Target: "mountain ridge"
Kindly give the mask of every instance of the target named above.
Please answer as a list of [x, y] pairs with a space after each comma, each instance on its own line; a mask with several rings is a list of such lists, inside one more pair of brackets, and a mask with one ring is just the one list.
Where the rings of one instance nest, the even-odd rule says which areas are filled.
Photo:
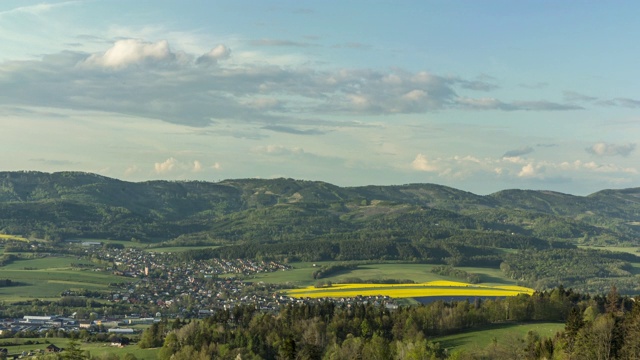
[[[23, 171], [19, 172], [0, 172], [0, 231], [53, 238], [58, 239], [81, 236], [125, 239], [134, 238], [144, 241], [167, 240], [186, 234], [204, 232], [210, 236], [232, 241], [273, 241], [285, 231], [284, 220], [290, 220], [295, 226], [292, 237], [306, 226], [315, 229], [315, 236], [339, 232], [362, 231], [364, 221], [398, 221], [400, 214], [415, 213], [425, 209], [438, 210], [440, 218], [452, 218], [451, 229], [458, 225], [480, 231], [506, 231], [527, 236], [541, 236], [547, 239], [589, 243], [635, 243], [640, 236], [640, 230], [634, 225], [640, 214], [640, 188], [605, 189], [586, 196], [579, 196], [551, 191], [506, 189], [484, 196], [438, 184], [373, 185], [341, 187], [326, 182], [285, 178], [269, 179], [229, 179], [216, 182], [151, 180], [142, 182], [130, 182], [85, 172], [59, 172], [51, 173]], [[247, 232], [237, 229], [220, 231], [225, 225], [234, 223], [255, 227], [263, 223], [265, 232], [269, 224], [281, 224], [264, 234], [230, 236], [224, 232]], [[393, 225], [396, 233], [405, 233], [400, 225]], [[552, 231], [541, 232], [541, 226]], [[115, 230], [109, 235], [109, 227]]]

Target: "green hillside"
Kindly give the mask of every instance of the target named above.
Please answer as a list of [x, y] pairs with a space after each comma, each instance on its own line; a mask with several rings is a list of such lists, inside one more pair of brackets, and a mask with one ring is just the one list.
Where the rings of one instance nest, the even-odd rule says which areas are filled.
[[[529, 286], [547, 287], [562, 284], [595, 291], [614, 279], [631, 291], [635, 291], [637, 258], [634, 254], [618, 259], [602, 253], [586, 256], [576, 245], [639, 247], [640, 231], [640, 189], [604, 190], [588, 196], [577, 196], [548, 191], [506, 190], [483, 196], [436, 184], [413, 184], [389, 186], [340, 187], [323, 182], [288, 179], [248, 179], [226, 180], [217, 183], [197, 181], [152, 181], [132, 183], [88, 173], [0, 172], [0, 233], [58, 242], [76, 238], [114, 239], [167, 246], [224, 245], [212, 250], [182, 253], [187, 258], [224, 256], [251, 257], [270, 257], [292, 261], [349, 260], [391, 260], [463, 266], [505, 267], [505, 273]], [[595, 282], [582, 276], [562, 276], [573, 272], [559, 272], [575, 257], [594, 259], [588, 274], [605, 280]]]

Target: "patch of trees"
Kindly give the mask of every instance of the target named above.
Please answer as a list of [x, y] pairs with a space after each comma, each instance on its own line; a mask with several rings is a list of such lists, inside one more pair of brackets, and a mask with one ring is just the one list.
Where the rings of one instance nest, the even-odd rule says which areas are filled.
[[9, 264], [18, 259], [18, 256], [17, 256], [13, 254], [2, 254], [4, 255], [0, 256], [0, 267], [3, 266], [5, 266]]
[[324, 266], [321, 266], [317, 269], [312, 272], [313, 279], [321, 279], [327, 277], [336, 275], [337, 273], [350, 271], [358, 268], [361, 263], [341, 263], [337, 264], [333, 264]]
[[501, 232], [465, 231], [461, 233], [451, 236], [448, 240], [452, 242], [460, 243], [475, 246], [482, 246], [509, 249], [532, 249], [541, 250], [553, 248], [576, 248], [576, 246], [567, 242], [551, 240], [544, 240], [540, 238], [513, 233]]
[[371, 260], [396, 260], [427, 263], [446, 264], [453, 266], [484, 266], [497, 268], [503, 260], [503, 253], [498, 249], [488, 247], [467, 245], [460, 243], [450, 242], [446, 240], [430, 242], [412, 242], [387, 239], [380, 240], [314, 241], [279, 243], [254, 243], [224, 246], [213, 249], [202, 249], [183, 252], [180, 256], [182, 260], [189, 261], [216, 258], [241, 258], [272, 259], [280, 261], [320, 261], [337, 260], [348, 261]]
[[451, 277], [458, 279], [471, 284], [476, 284], [481, 282], [481, 278], [479, 274], [470, 273], [465, 271], [461, 269], [457, 269], [450, 266], [440, 266], [432, 267], [431, 272], [439, 275]]
[[519, 281], [528, 286], [539, 289], [548, 288], [560, 285], [573, 288], [583, 292], [600, 293], [606, 292], [613, 282], [621, 292], [627, 294], [635, 294], [640, 291], [640, 287], [634, 274], [634, 270], [631, 262], [637, 263], [640, 259], [636, 255], [625, 253], [617, 253], [597, 250], [575, 249], [553, 249], [541, 251], [522, 251], [505, 255], [504, 261], [500, 266], [501, 270], [509, 277]]

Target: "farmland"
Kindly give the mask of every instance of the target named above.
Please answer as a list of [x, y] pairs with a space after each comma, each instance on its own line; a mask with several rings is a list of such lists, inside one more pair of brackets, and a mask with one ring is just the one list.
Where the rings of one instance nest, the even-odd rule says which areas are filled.
[[304, 298], [334, 298], [364, 296], [386, 296], [394, 298], [451, 297], [492, 297], [515, 296], [522, 293], [529, 294], [533, 293], [532, 289], [516, 286], [489, 286], [475, 285], [458, 282], [448, 281], [435, 281], [419, 284], [339, 284], [319, 288], [311, 286], [302, 289], [298, 289], [287, 291], [286, 294], [293, 297]]
[[510, 323], [493, 325], [480, 328], [451, 335], [437, 337], [433, 340], [440, 343], [441, 347], [453, 350], [470, 350], [483, 349], [490, 345], [494, 339], [499, 343], [508, 341], [515, 337], [516, 339], [525, 337], [528, 332], [532, 331], [544, 337], [552, 337], [558, 332], [564, 329], [564, 323], [544, 323]]
[[42, 300], [47, 299], [59, 299], [61, 293], [66, 290], [75, 289], [106, 290], [109, 283], [124, 281], [122, 277], [118, 277], [111, 274], [78, 269], [73, 267], [74, 264], [83, 262], [71, 257], [49, 256], [48, 257], [16, 261], [3, 267], [0, 273], [0, 277], [10, 279], [20, 285], [0, 288], [0, 300], [11, 302], [37, 298]]
[[[149, 359], [149, 360], [157, 358], [158, 349], [141, 349], [134, 345], [122, 347], [115, 347], [110, 345], [110, 343], [104, 343], [98, 342], [94, 343], [88, 342], [79, 342], [79, 348], [86, 354], [93, 356], [101, 356], [104, 354], [114, 354], [120, 356], [127, 354], [133, 354], [137, 359], [144, 360]], [[19, 354], [23, 352], [28, 352], [37, 353], [41, 350], [45, 350], [49, 344], [53, 344], [58, 347], [63, 348], [68, 348], [71, 340], [67, 338], [55, 338], [45, 340], [41, 338], [20, 338], [10, 340], [16, 345], [5, 346], [8, 350], [10, 354]]]
[[[349, 282], [355, 278], [367, 281], [380, 281], [392, 279], [399, 280], [410, 280], [418, 283], [441, 280], [457, 280], [453, 278], [436, 274], [430, 271], [437, 265], [381, 261], [359, 265], [350, 270], [340, 272], [326, 278], [326, 280], [336, 283]], [[288, 284], [295, 286], [310, 286], [317, 282], [311, 274], [320, 267], [346, 262], [324, 261], [322, 262], [299, 262], [291, 263], [292, 269], [285, 272], [279, 272], [259, 274], [252, 277], [250, 281], [261, 281], [269, 283]], [[458, 267], [468, 272], [480, 275], [481, 283], [485, 285], [517, 285], [516, 281], [506, 278], [500, 269], [494, 268], [466, 267]]]

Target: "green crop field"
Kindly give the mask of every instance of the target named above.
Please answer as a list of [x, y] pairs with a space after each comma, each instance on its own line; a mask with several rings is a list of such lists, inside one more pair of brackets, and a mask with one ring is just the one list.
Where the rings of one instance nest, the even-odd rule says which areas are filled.
[[529, 331], [535, 331], [542, 337], [552, 337], [559, 331], [564, 330], [564, 324], [560, 323], [539, 323], [517, 324], [502, 324], [494, 325], [479, 329], [446, 336], [438, 337], [430, 339], [435, 342], [440, 342], [441, 347], [448, 349], [462, 350], [483, 349], [490, 345], [495, 338], [499, 344], [502, 341], [507, 341], [509, 337], [515, 336], [522, 339]]
[[174, 253], [177, 252], [181, 252], [193, 250], [209, 249], [213, 249], [218, 247], [220, 246], [172, 246], [170, 247], [160, 247], [148, 248], [147, 251], [154, 252], [165, 253], [170, 252]]
[[[120, 357], [128, 353], [134, 354], [136, 358], [142, 360], [152, 360], [157, 358], [158, 349], [141, 349], [136, 345], [131, 345], [120, 348], [112, 346], [108, 343], [87, 343], [79, 342], [80, 349], [87, 352], [92, 356], [99, 356], [103, 354], [112, 353], [118, 355]], [[41, 349], [45, 349], [49, 344], [53, 344], [63, 349], [67, 347], [70, 340], [65, 338], [52, 338], [48, 339], [36, 338], [25, 338], [21, 339], [10, 339], [19, 341], [23, 343], [30, 341], [34, 344], [24, 345], [6, 346], [10, 354], [19, 354], [24, 351], [37, 353]], [[46, 339], [48, 343], [45, 342]]]
[[[381, 263], [361, 265], [356, 269], [340, 272], [322, 279], [334, 282], [343, 282], [353, 278], [358, 278], [364, 280], [383, 280], [387, 279], [410, 280], [418, 283], [441, 280], [448, 280], [457, 281], [457, 279], [432, 273], [431, 269], [437, 265], [424, 264], [387, 262]], [[317, 280], [313, 279], [312, 273], [320, 267], [345, 262], [337, 262], [316, 262], [316, 267], [310, 262], [291, 263], [294, 269], [290, 270], [259, 274], [248, 280], [282, 284], [288, 283], [298, 286], [307, 286], [315, 284]], [[460, 267], [463, 271], [480, 274], [483, 285], [516, 285], [515, 281], [505, 277], [499, 269]]]
[[117, 276], [107, 273], [76, 269], [71, 268], [73, 263], [87, 263], [71, 257], [48, 257], [43, 258], [24, 260], [17, 260], [0, 269], [0, 279], [9, 279], [22, 285], [0, 288], [0, 300], [12, 302], [28, 299], [57, 299], [63, 291], [70, 289], [108, 290], [108, 284], [126, 281], [130, 281], [130, 279]]
[[86, 238], [74, 238], [73, 241], [86, 242], [100, 242], [104, 244], [119, 244], [124, 246], [128, 248], [145, 248], [149, 247], [150, 243], [135, 242], [131, 241], [123, 240], [98, 239]]

